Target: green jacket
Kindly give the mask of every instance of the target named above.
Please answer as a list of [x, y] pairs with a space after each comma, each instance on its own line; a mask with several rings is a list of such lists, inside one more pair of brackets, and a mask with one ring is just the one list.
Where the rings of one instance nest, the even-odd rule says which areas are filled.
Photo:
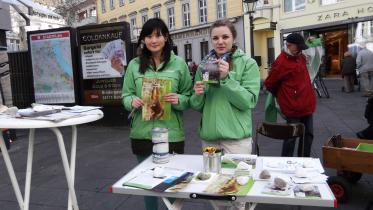
[[156, 127], [168, 128], [169, 142], [178, 142], [183, 141], [185, 137], [184, 132], [182, 111], [189, 108], [189, 99], [191, 92], [192, 83], [188, 67], [184, 60], [172, 53], [168, 64], [162, 71], [158, 72], [158, 70], [164, 65], [161, 63], [156, 70], [150, 67], [149, 66], [144, 75], [139, 72], [140, 59], [138, 57], [130, 61], [125, 74], [122, 92], [122, 102], [126, 110], [131, 111], [132, 107], [132, 98], [135, 96], [141, 98], [142, 81], [144, 77], [149, 78], [168, 79], [172, 81], [172, 92], [179, 94], [179, 103], [176, 105], [172, 105], [171, 112], [171, 120], [157, 120], [143, 121], [141, 108], [135, 111], [131, 123], [130, 138], [135, 139], [147, 139], [151, 140], [151, 130]]
[[[205, 140], [216, 140], [229, 139], [229, 140], [246, 138], [252, 136], [252, 123], [251, 110], [256, 106], [260, 88], [260, 82], [259, 69], [255, 61], [247, 56], [243, 51], [237, 49], [232, 56], [231, 69], [228, 76], [221, 83], [220, 87], [209, 85], [207, 85], [204, 94], [198, 96], [194, 93], [190, 99], [190, 104], [192, 108], [201, 112], [202, 112], [202, 116], [199, 131], [200, 137]], [[200, 81], [202, 76], [200, 67], [199, 67], [194, 81]]]

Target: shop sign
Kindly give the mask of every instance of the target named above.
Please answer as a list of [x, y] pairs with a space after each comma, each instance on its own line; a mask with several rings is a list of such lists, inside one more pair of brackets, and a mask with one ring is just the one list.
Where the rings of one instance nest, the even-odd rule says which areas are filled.
[[[349, 18], [352, 16], [351, 12], [347, 11], [338, 11], [330, 13], [322, 14], [321, 14], [317, 16], [317, 21], [330, 21], [341, 18]], [[353, 13], [355, 14], [361, 15], [368, 14], [373, 14], [373, 6], [370, 6], [366, 8], [357, 8], [356, 12]]]

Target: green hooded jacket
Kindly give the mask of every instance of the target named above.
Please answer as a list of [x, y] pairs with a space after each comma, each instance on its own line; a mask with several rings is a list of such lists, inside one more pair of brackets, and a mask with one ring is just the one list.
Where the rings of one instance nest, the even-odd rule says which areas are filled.
[[[204, 94], [198, 95], [193, 94], [190, 99], [190, 104], [193, 109], [202, 112], [202, 116], [199, 131], [200, 137], [204, 140], [230, 140], [247, 138], [252, 136], [252, 122], [251, 111], [257, 104], [260, 87], [260, 80], [259, 69], [255, 60], [249, 58], [242, 50], [237, 49], [232, 56], [230, 71], [228, 76], [222, 81], [220, 87], [218, 87], [211, 85], [207, 85]], [[195, 79], [195, 81], [200, 81], [202, 76], [200, 67], [198, 68]]]
[[155, 70], [149, 66], [144, 75], [139, 72], [140, 59], [138, 57], [130, 61], [129, 65], [128, 65], [124, 79], [122, 93], [122, 102], [126, 110], [131, 111], [132, 109], [132, 98], [137, 97], [141, 98], [142, 83], [143, 77], [150, 78], [167, 79], [172, 81], [172, 92], [178, 94], [179, 98], [179, 103], [171, 106], [171, 116], [170, 120], [157, 120], [143, 121], [141, 108], [137, 109], [134, 113], [131, 124], [130, 138], [135, 139], [147, 139], [151, 140], [151, 130], [156, 127], [167, 128], [170, 142], [178, 142], [183, 141], [185, 137], [184, 132], [182, 111], [189, 108], [189, 99], [191, 92], [192, 83], [188, 67], [184, 60], [172, 53], [171, 54], [170, 60], [167, 65], [162, 71], [157, 71], [163, 66], [163, 62]]

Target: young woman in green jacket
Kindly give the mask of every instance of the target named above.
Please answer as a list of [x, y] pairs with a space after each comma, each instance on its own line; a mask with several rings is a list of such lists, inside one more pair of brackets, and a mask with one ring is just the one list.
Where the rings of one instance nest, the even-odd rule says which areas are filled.
[[[187, 65], [184, 60], [177, 56], [172, 52], [173, 44], [169, 32], [165, 23], [160, 18], [151, 18], [143, 25], [138, 42], [139, 56], [130, 61], [125, 74], [122, 93], [122, 101], [126, 110], [133, 111], [130, 134], [132, 152], [136, 155], [139, 162], [152, 154], [152, 149], [151, 132], [154, 127], [168, 128], [169, 144], [169, 153], [184, 153], [184, 145], [183, 110], [189, 108], [189, 99], [192, 87], [192, 83]], [[165, 95], [162, 99], [166, 102], [171, 103], [171, 112], [168, 120], [162, 120], [157, 118], [146, 121], [142, 119], [142, 107], [145, 103], [141, 97], [143, 78], [153, 78], [165, 80], [171, 80], [171, 93]], [[157, 199], [153, 197], [147, 197], [145, 200], [146, 210], [157, 209]]]
[[[190, 99], [190, 104], [193, 109], [203, 112], [199, 129], [199, 134], [202, 140], [202, 147], [211, 146], [223, 149], [225, 153], [250, 154], [252, 149], [252, 116], [251, 111], [256, 105], [258, 98], [260, 87], [260, 82], [259, 69], [256, 62], [235, 46], [235, 41], [237, 33], [232, 23], [228, 20], [217, 20], [211, 27], [210, 32], [213, 49], [204, 59], [199, 67], [195, 78], [194, 93]], [[220, 76], [220, 86], [205, 83], [202, 80], [202, 75], [203, 65], [207, 60], [217, 63]]]

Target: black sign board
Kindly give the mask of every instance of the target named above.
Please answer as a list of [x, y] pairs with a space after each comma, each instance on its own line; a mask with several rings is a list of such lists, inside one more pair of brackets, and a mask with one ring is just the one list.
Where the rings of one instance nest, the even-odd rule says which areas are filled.
[[78, 50], [80, 57], [79, 65], [80, 69], [82, 105], [110, 105], [121, 105], [121, 95], [124, 71], [126, 67], [133, 55], [132, 46], [130, 42], [130, 31], [129, 24], [125, 22], [117, 22], [119, 23], [102, 24], [96, 25], [84, 26], [77, 28]]

